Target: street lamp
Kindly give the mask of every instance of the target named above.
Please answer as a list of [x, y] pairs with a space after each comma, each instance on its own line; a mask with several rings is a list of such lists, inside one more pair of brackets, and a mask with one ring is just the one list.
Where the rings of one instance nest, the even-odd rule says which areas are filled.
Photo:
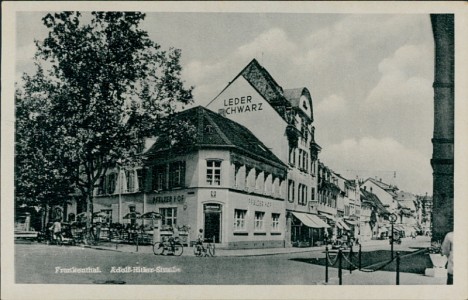
[[389, 217], [391, 225], [391, 241], [390, 239], [391, 247], [391, 259], [393, 259], [393, 254], [394, 236], [394, 223], [395, 223], [397, 219], [397, 215], [393, 213], [389, 216]]

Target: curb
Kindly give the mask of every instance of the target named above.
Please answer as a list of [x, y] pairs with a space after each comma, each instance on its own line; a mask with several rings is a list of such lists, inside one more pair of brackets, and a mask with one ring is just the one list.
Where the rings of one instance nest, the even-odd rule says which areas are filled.
[[[303, 253], [307, 252], [311, 252], [324, 251], [323, 249], [305, 249], [300, 251], [286, 252], [264, 253], [251, 253], [249, 254], [241, 253], [229, 255], [227, 255], [218, 254], [214, 257], [244, 257], [265, 256], [269, 256], [287, 254]], [[143, 252], [131, 251], [126, 251], [107, 247], [88, 245], [76, 245], [79, 247], [98, 250], [112, 251], [114, 252], [127, 253], [140, 254]], [[228, 251], [232, 251], [230, 250], [225, 250]], [[149, 253], [144, 253], [147, 254]]]

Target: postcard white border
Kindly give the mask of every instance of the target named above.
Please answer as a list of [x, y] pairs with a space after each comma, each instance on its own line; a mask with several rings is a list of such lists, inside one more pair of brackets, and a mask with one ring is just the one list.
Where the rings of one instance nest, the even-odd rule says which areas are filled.
[[[1, 144], [1, 240], [2, 299], [187, 299], [366, 299], [464, 299], [468, 298], [467, 278], [468, 258], [467, 231], [468, 227], [467, 214], [468, 151], [466, 135], [468, 134], [468, 99], [467, 95], [468, 73], [467, 59], [468, 49], [466, 40], [468, 25], [468, 6], [462, 2], [223, 2], [92, 2], [2, 2], [2, 95], [1, 118], [2, 125]], [[455, 150], [455, 241], [455, 276], [456, 284], [452, 286], [276, 286], [184, 286], [114, 285], [110, 286], [94, 285], [54, 285], [14, 284], [13, 201], [14, 115], [15, 33], [15, 13], [21, 11], [110, 10], [130, 10], [172, 12], [258, 12], [273, 13], [277, 12], [318, 13], [398, 13], [408, 14], [455, 13], [456, 65], [455, 121], [456, 127]]]

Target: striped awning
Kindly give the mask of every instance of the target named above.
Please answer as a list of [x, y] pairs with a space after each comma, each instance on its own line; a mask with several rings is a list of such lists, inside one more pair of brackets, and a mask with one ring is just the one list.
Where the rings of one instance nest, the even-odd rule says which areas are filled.
[[316, 216], [311, 214], [296, 212], [292, 212], [293, 215], [298, 219], [305, 225], [308, 227], [315, 228], [329, 228], [330, 226], [321, 220]]
[[340, 224], [342, 229], [349, 231], [351, 230], [345, 222], [342, 221], [344, 220], [337, 220], [337, 224]]

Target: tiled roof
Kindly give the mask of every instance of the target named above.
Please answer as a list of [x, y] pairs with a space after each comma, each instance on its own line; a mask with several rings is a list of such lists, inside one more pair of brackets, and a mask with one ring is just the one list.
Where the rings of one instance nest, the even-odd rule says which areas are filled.
[[[220, 147], [231, 148], [235, 151], [250, 157], [254, 159], [286, 169], [286, 165], [277, 157], [249, 130], [245, 127], [212, 111], [201, 106], [198, 106], [178, 113], [173, 117], [189, 123], [196, 127], [196, 134], [190, 142], [188, 141], [179, 147], [178, 151], [189, 151], [194, 148], [218, 148]], [[154, 144], [147, 154], [149, 156], [168, 149], [169, 145], [167, 139], [162, 139]]]
[[361, 189], [361, 202], [368, 202], [370, 203], [383, 213], [389, 213], [380, 200], [376, 195], [370, 192], [363, 189]]
[[292, 107], [298, 107], [300, 103], [300, 98], [302, 95], [305, 88], [296, 88], [292, 89], [285, 89], [284, 91], [284, 95], [286, 99], [290, 102]]
[[393, 196], [391, 197], [396, 197], [397, 195], [395, 192], [399, 189], [395, 186], [392, 186], [385, 183], [381, 181], [376, 180], [372, 178], [368, 178], [368, 180], [372, 182], [387, 192]]

